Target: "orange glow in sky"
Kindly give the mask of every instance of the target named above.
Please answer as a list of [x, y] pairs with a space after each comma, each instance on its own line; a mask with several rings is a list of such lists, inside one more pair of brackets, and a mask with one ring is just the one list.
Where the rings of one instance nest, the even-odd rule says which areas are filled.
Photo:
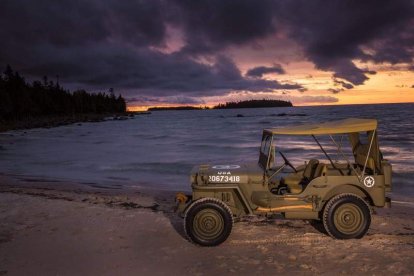
[[[414, 102], [414, 73], [409, 71], [399, 70], [385, 70], [377, 69], [377, 74], [367, 76], [370, 78], [362, 85], [356, 86], [352, 89], [342, 91], [338, 93], [333, 93], [327, 90], [335, 85], [332, 78], [332, 72], [328, 72], [316, 70], [311, 63], [304, 62], [290, 64], [285, 67], [287, 74], [281, 75], [270, 74], [265, 78], [277, 80], [282, 83], [298, 83], [309, 89], [305, 92], [291, 91], [284, 91], [285, 95], [281, 91], [257, 93], [240, 92], [236, 91], [230, 93], [226, 96], [206, 97], [200, 98], [206, 103], [192, 106], [207, 106], [211, 107], [219, 103], [249, 99], [255, 99], [272, 98], [292, 101], [295, 106], [328, 105], [365, 104], [392, 103], [397, 103]], [[157, 106], [179, 106], [183, 104], [162, 104], [151, 103], [141, 106], [137, 105], [127, 107], [131, 111], [145, 111], [147, 108]], [[325, 97], [332, 100], [327, 101], [318, 101], [319, 97]]]

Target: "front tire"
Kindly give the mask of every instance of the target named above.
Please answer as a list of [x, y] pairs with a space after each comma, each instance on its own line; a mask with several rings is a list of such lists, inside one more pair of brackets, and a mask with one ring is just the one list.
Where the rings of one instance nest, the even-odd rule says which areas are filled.
[[366, 201], [354, 194], [339, 194], [328, 201], [325, 207], [322, 218], [324, 227], [326, 231], [331, 237], [339, 239], [358, 239], [363, 237], [369, 229], [371, 221], [371, 215], [370, 208]]
[[187, 235], [190, 240], [195, 243], [204, 246], [215, 246], [220, 244], [226, 240], [230, 234], [233, 226], [233, 216], [231, 211], [227, 205], [218, 199], [212, 198], [203, 198], [196, 201], [190, 205], [185, 214], [184, 223], [184, 228]]

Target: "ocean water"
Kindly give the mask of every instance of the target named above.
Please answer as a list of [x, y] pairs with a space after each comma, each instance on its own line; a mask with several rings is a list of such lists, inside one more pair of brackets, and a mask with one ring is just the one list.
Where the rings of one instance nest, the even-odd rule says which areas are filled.
[[[385, 158], [391, 161], [393, 168], [394, 193], [414, 195], [414, 162], [413, 158], [414, 136], [413, 122], [414, 118], [414, 104], [389, 104], [387, 105], [362, 105], [244, 109], [222, 110], [160, 111], [147, 115], [140, 115], [128, 120], [76, 124], [54, 128], [12, 131], [0, 134], [0, 173], [34, 176], [42, 178], [75, 181], [89, 185], [98, 185], [110, 188], [149, 188], [190, 191], [189, 172], [195, 164], [237, 164], [243, 162], [256, 162], [263, 128], [274, 128], [292, 124], [312, 123], [353, 117], [368, 118], [377, 118], [379, 122], [379, 136], [380, 146]], [[316, 143], [309, 137], [280, 136], [276, 141], [277, 149], [283, 152], [295, 166], [311, 158], [324, 159]], [[330, 140], [321, 138], [321, 142], [334, 160], [340, 157]], [[342, 146], [349, 156], [351, 151], [346, 151], [348, 143], [344, 138]]]

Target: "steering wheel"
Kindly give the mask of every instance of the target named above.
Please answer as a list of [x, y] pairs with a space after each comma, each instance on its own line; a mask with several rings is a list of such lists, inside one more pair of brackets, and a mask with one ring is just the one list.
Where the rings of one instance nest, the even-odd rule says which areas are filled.
[[294, 170], [295, 173], [297, 173], [297, 170], [296, 169], [286, 157], [283, 153], [279, 151], [279, 153], [282, 157], [286, 165], [290, 167]]

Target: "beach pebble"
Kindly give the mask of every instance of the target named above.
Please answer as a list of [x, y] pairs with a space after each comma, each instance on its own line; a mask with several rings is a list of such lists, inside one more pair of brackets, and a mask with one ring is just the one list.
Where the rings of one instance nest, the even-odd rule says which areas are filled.
[[268, 256], [265, 261], [265, 263], [270, 264], [272, 264], [274, 262], [274, 258], [272, 256]]
[[262, 262], [259, 260], [253, 259], [249, 262], [254, 265], [258, 265]]
[[288, 258], [290, 261], [296, 261], [297, 259], [298, 258], [294, 255], [290, 254]]
[[395, 274], [400, 274], [402, 272], [404, 265], [402, 263], [398, 262], [392, 264], [387, 266], [387, 269], [390, 273], [391, 272]]

